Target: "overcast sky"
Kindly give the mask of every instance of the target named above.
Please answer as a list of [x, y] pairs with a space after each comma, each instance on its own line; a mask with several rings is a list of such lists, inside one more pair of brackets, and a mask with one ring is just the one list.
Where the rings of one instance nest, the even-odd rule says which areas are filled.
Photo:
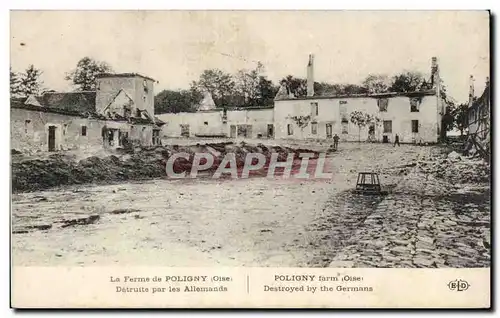
[[196, 80], [204, 69], [217, 68], [233, 73], [242, 68], [253, 68], [259, 60], [264, 64], [267, 76], [275, 82], [287, 74], [305, 78], [308, 53], [315, 54], [315, 80], [336, 83], [360, 83], [369, 73], [381, 73], [391, 75], [404, 70], [414, 70], [429, 74], [432, 55], [438, 57], [441, 74], [449, 93], [459, 101], [467, 100], [470, 74], [476, 78], [476, 94], [484, 88], [485, 77], [489, 76], [489, 21], [487, 11], [429, 11], [415, 12], [393, 11], [301, 11], [140, 11], [16, 11], [11, 13], [11, 67], [17, 72], [32, 64], [44, 71], [43, 80], [46, 88], [63, 91], [72, 89], [68, 81], [64, 80], [65, 73], [73, 69], [80, 58], [87, 56], [110, 63], [116, 72], [137, 72], [154, 78], [159, 81], [154, 90], [188, 88], [191, 80]]

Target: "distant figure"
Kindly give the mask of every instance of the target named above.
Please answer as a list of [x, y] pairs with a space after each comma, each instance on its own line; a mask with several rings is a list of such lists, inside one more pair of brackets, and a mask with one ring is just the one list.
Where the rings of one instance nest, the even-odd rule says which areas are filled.
[[335, 134], [333, 138], [334, 142], [334, 143], [333, 147], [336, 151], [338, 147], [339, 138], [337, 134]]
[[399, 137], [397, 133], [395, 136], [394, 148], [395, 147], [397, 143], [398, 147], [400, 146]]

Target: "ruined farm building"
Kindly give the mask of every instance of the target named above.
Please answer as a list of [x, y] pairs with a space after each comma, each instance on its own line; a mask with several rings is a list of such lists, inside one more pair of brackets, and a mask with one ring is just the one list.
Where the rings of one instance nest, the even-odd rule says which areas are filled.
[[471, 77], [471, 87], [469, 95], [469, 100], [467, 122], [467, 128], [469, 135], [481, 140], [486, 140], [490, 133], [490, 112], [491, 104], [490, 95], [490, 82], [488, 77], [486, 83], [484, 90], [481, 95], [476, 100], [474, 97], [474, 90], [472, 76]]
[[26, 98], [11, 98], [11, 148], [23, 152], [50, 151], [81, 149], [96, 147], [114, 148], [122, 146], [125, 142], [146, 146], [160, 144], [160, 132], [162, 121], [154, 117], [154, 80], [148, 77], [133, 73], [103, 74], [98, 76], [95, 91], [66, 92], [62, 93], [50, 91], [38, 96], [30, 96]]
[[[372, 140], [382, 142], [393, 142], [397, 133], [402, 143], [436, 143], [445, 132], [441, 129], [443, 116], [445, 111], [445, 100], [443, 96], [437, 58], [432, 58], [430, 78], [417, 91], [401, 93], [317, 96], [314, 91], [314, 56], [310, 55], [307, 67], [307, 97], [296, 97], [289, 93], [286, 87], [281, 87], [275, 99], [274, 105], [268, 107], [218, 108], [213, 105], [200, 107], [197, 113], [180, 113], [158, 114], [159, 119], [167, 123], [161, 128], [165, 137], [188, 137], [221, 136], [232, 138], [316, 139], [323, 140], [331, 138], [336, 134], [344, 141]], [[361, 129], [350, 120], [351, 115], [355, 110], [379, 119], [368, 123]]]

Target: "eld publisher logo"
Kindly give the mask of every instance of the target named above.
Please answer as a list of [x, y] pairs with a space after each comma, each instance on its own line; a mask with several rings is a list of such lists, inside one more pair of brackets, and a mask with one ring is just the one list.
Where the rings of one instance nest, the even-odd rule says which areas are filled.
[[458, 280], [450, 281], [448, 284], [449, 289], [453, 291], [458, 291], [458, 292], [462, 291], [466, 291], [470, 286], [470, 285], [467, 281], [458, 279], [460, 280]]

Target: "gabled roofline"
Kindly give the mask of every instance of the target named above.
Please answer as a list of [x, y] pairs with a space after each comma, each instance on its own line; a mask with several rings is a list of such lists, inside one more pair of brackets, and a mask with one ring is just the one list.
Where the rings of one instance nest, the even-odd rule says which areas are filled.
[[11, 108], [22, 109], [36, 111], [48, 113], [52, 113], [66, 115], [80, 117], [86, 118], [85, 114], [78, 112], [70, 111], [62, 109], [56, 108], [46, 107], [42, 107], [30, 105], [22, 104], [18, 102], [11, 102]]
[[133, 105], [134, 104], [136, 103], [134, 101], [124, 89], [120, 89], [110, 102], [102, 111], [103, 112], [105, 112], [116, 99], [120, 93], [121, 92], [123, 91], [129, 100], [132, 101]]

